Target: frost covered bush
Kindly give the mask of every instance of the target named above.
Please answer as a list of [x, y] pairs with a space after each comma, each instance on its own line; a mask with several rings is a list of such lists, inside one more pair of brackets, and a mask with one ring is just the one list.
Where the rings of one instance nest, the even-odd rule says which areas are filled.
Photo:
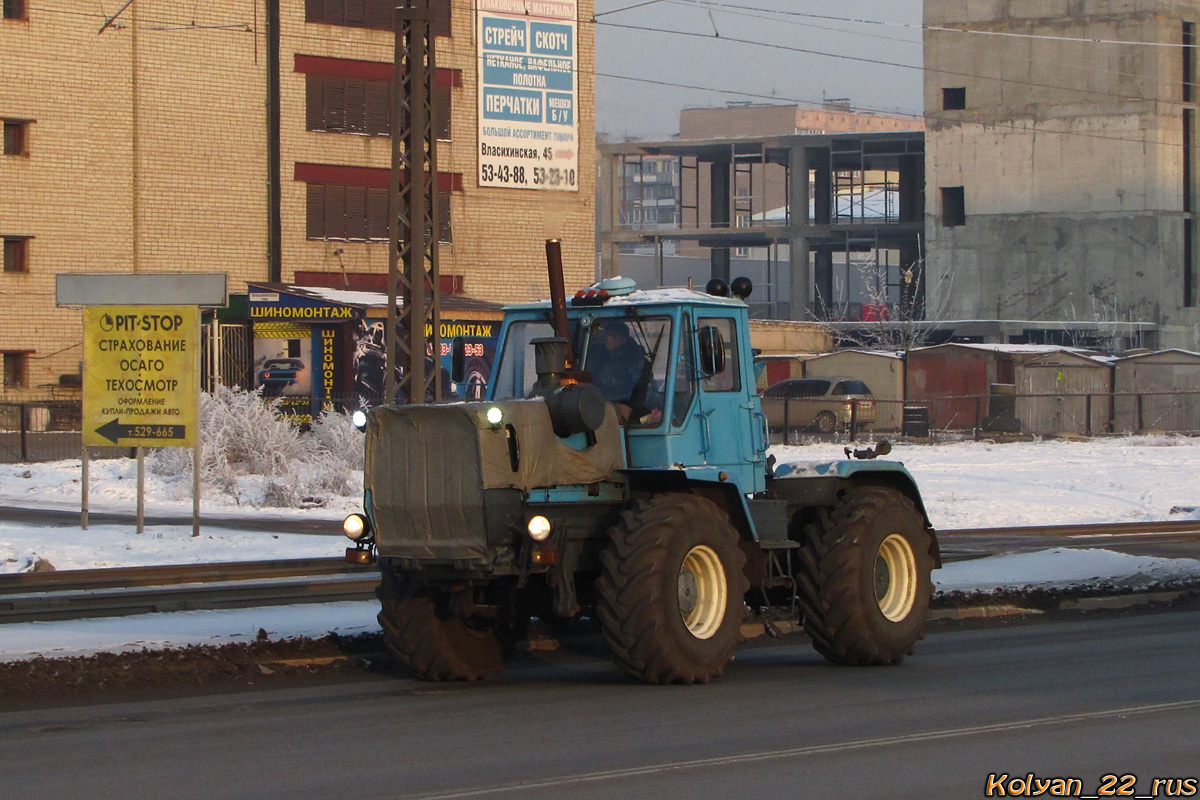
[[363, 432], [354, 426], [349, 415], [326, 409], [312, 425], [311, 434], [316, 440], [320, 448], [332, 457], [343, 459], [350, 470], [360, 470], [364, 469], [365, 453]]
[[202, 394], [200, 413], [203, 451], [202, 462], [202, 477], [222, 477], [229, 473], [245, 472], [270, 476], [280, 476], [289, 473], [289, 465], [306, 459], [306, 447], [297, 428], [279, 413], [280, 398], [264, 400], [258, 392], [248, 392], [217, 385], [215, 392]]
[[[219, 386], [211, 393], [202, 393], [200, 406], [201, 480], [210, 487], [248, 504], [287, 507], [322, 505], [331, 497], [354, 495], [351, 471], [363, 468], [363, 437], [345, 415], [332, 411], [323, 412], [309, 432], [302, 432], [279, 411], [280, 399], [263, 399], [260, 393]], [[150, 471], [165, 477], [190, 474], [192, 453], [185, 448], [164, 448], [152, 457]]]

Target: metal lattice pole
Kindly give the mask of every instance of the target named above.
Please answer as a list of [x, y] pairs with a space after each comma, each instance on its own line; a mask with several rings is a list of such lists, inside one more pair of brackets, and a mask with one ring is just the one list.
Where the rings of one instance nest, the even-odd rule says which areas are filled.
[[[392, 168], [390, 197], [391, 219], [388, 286], [387, 357], [385, 391], [389, 402], [396, 402], [398, 389], [407, 403], [441, 399], [440, 362], [440, 293], [437, 245], [438, 225], [436, 137], [433, 131], [434, 42], [430, 0], [408, 0], [394, 11], [395, 49], [392, 118]], [[397, 387], [396, 368], [402, 373]], [[432, 368], [428, 368], [427, 353], [432, 359]]]

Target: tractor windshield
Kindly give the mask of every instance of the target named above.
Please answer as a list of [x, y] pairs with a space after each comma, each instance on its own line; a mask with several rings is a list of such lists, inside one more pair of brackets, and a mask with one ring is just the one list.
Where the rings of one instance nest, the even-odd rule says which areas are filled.
[[[655, 426], [661, 421], [671, 335], [670, 318], [596, 319], [581, 331], [578, 320], [570, 320], [570, 331], [577, 359], [582, 358], [579, 368], [586, 372], [608, 400], [617, 404], [624, 422], [631, 425]], [[519, 320], [509, 324], [503, 346], [492, 372], [493, 400], [528, 397], [537, 380], [533, 340], [554, 335], [551, 323], [541, 320]]]
[[617, 405], [623, 421], [631, 425], [657, 426], [662, 418], [671, 334], [669, 318], [600, 318], [589, 327], [583, 367], [591, 376], [593, 384], [599, 388], [606, 398]]
[[[537, 381], [534, 352], [531, 342], [536, 339], [555, 336], [551, 323], [539, 320], [515, 321], [508, 327], [502, 350], [492, 372], [493, 399], [526, 398]], [[576, 323], [572, 321], [571, 325], [574, 332]]]

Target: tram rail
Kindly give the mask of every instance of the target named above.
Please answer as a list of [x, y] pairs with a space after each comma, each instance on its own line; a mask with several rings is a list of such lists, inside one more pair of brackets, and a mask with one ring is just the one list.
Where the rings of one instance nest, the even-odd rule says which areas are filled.
[[[372, 566], [351, 564], [334, 557], [243, 562], [226, 562], [0, 574], [0, 624], [30, 621], [48, 621], [187, 610], [232, 608], [373, 599], [379, 576]], [[1048, 539], [1056, 546], [1077, 547], [1131, 543], [1200, 541], [1200, 520], [1063, 525], [1010, 528], [940, 529], [939, 540], [947, 561], [1006, 552], [1012, 539]]]

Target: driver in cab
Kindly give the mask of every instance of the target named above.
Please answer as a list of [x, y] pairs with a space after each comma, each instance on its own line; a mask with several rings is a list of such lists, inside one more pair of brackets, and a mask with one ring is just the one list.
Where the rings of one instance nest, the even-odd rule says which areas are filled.
[[588, 367], [593, 383], [609, 401], [617, 405], [622, 422], [634, 419], [641, 424], [654, 425], [661, 419], [661, 398], [656, 402], [652, 384], [651, 365], [645, 350], [632, 337], [627, 323], [619, 320], [604, 320], [599, 322], [589, 350]]

